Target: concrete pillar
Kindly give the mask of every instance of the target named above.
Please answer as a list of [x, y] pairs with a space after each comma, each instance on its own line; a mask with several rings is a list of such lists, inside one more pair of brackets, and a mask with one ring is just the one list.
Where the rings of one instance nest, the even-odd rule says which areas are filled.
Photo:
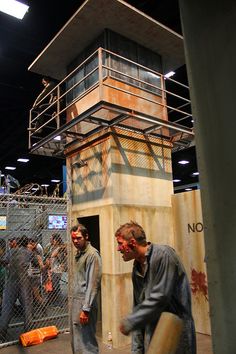
[[200, 177], [206, 250], [206, 256], [209, 284], [210, 311], [212, 331], [213, 347], [214, 354], [230, 354], [235, 353], [236, 343], [235, 335], [236, 331], [236, 308], [235, 304], [236, 282], [236, 216], [235, 182], [236, 178], [235, 140], [236, 125], [235, 94], [236, 76], [235, 72], [236, 54], [236, 5], [235, 0], [216, 1], [194, 0], [180, 0], [180, 5], [185, 44], [187, 67], [190, 84], [193, 113], [195, 120], [196, 144]]

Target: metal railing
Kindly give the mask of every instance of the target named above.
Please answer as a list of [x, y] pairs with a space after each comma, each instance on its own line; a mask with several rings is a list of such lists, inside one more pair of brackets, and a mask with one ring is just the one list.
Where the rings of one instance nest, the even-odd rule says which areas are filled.
[[[44, 143], [52, 141], [58, 134], [66, 136], [70, 136], [70, 139], [87, 137], [90, 131], [93, 132], [94, 126], [83, 134], [83, 129], [73, 129], [77, 126], [80, 126], [91, 114], [90, 110], [80, 120], [80, 117], [73, 117], [67, 122], [66, 115], [67, 110], [71, 108], [85, 96], [94, 89], [99, 87], [102, 102], [103, 87], [108, 87], [141, 99], [156, 105], [165, 110], [169, 120], [165, 118], [145, 115], [140, 112], [128, 111], [128, 114], [141, 122], [147, 122], [147, 116], [149, 119], [150, 126], [142, 130], [144, 134], [156, 134], [160, 136], [164, 135], [162, 129], [163, 126], [169, 128], [169, 139], [177, 133], [182, 131], [190, 135], [190, 140], [194, 137], [191, 110], [191, 103], [189, 97], [189, 90], [188, 86], [171, 78], [167, 78], [162, 74], [108, 50], [99, 48], [80, 64], [61, 81], [54, 89], [57, 93], [57, 99], [40, 113], [40, 115], [35, 116], [33, 107], [30, 111], [29, 124], [29, 149], [35, 151], [44, 145]], [[135, 125], [132, 127], [126, 122], [125, 117], [117, 123], [117, 127], [127, 126], [127, 128], [135, 130]], [[38, 120], [40, 116], [44, 116], [44, 123], [35, 130], [32, 128], [33, 124]], [[114, 80], [124, 83], [129, 86], [120, 85], [119, 87], [114, 85]], [[46, 129], [43, 137], [38, 134], [42, 129]], [[97, 119], [95, 124], [100, 125], [105, 122]], [[109, 103], [107, 109], [115, 112], [117, 108], [109, 107]], [[127, 107], [119, 107], [118, 111], [123, 108], [127, 115]], [[66, 141], [62, 139], [60, 144], [62, 148]], [[114, 125], [111, 119], [105, 123]], [[131, 87], [141, 89], [136, 91], [128, 88]], [[42, 101], [49, 99], [50, 93]], [[106, 80], [110, 78], [112, 81]]]

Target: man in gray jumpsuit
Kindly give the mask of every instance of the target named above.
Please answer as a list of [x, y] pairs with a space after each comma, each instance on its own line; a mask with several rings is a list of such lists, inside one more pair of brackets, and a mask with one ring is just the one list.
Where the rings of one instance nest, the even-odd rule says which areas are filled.
[[77, 250], [73, 270], [73, 286], [72, 311], [71, 316], [72, 350], [73, 354], [92, 354], [99, 353], [98, 344], [96, 338], [97, 306], [97, 296], [99, 292], [101, 283], [101, 275], [102, 271], [101, 264], [101, 258], [97, 249], [93, 248], [88, 239], [89, 237], [87, 229], [83, 225], [79, 224], [71, 228], [71, 235], [72, 241]]
[[132, 353], [139, 354], [143, 354], [147, 351], [149, 344], [157, 323], [162, 312], [169, 312], [178, 315], [183, 321], [184, 327], [176, 354], [196, 354], [196, 346], [195, 329], [191, 311], [191, 296], [189, 284], [186, 273], [182, 264], [176, 253], [171, 247], [152, 244], [146, 241], [146, 236], [142, 227], [134, 222], [123, 224], [115, 233], [118, 244], [118, 250], [122, 255], [124, 262], [134, 260], [132, 276], [134, 296], [134, 305], [133, 312], [126, 317], [121, 323], [120, 328], [121, 333], [128, 335], [132, 330]]
[[17, 246], [10, 249], [2, 260], [2, 264], [7, 267], [7, 274], [5, 286], [3, 293], [2, 312], [0, 318], [0, 342], [5, 342], [7, 339], [7, 332], [8, 326], [14, 314], [14, 304], [18, 298], [23, 308], [24, 331], [29, 331], [33, 327], [32, 318], [32, 304], [31, 281], [29, 274], [30, 263], [34, 261], [35, 257], [32, 251], [27, 248], [28, 244], [28, 239], [26, 236], [22, 236], [18, 241]]

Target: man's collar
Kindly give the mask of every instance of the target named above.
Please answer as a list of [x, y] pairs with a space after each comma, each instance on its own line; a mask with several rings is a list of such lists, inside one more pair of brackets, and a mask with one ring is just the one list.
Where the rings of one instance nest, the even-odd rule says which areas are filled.
[[149, 258], [152, 250], [152, 243], [150, 242], [147, 243], [148, 245], [145, 255], [148, 259]]
[[75, 258], [77, 261], [80, 257], [80, 256], [86, 253], [90, 245], [90, 243], [91, 242], [87, 241], [87, 245], [86, 245], [85, 249], [81, 250], [78, 249], [76, 255], [75, 254]]

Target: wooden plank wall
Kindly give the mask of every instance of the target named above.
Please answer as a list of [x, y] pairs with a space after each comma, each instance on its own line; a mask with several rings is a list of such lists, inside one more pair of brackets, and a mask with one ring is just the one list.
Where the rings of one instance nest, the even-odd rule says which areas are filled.
[[205, 259], [205, 251], [203, 225], [200, 190], [191, 191], [172, 195], [173, 220], [174, 230], [174, 246], [183, 261], [191, 283], [193, 316], [194, 316], [196, 328], [197, 332], [205, 334], [211, 334], [209, 314], [208, 288], [207, 281], [207, 277]]

